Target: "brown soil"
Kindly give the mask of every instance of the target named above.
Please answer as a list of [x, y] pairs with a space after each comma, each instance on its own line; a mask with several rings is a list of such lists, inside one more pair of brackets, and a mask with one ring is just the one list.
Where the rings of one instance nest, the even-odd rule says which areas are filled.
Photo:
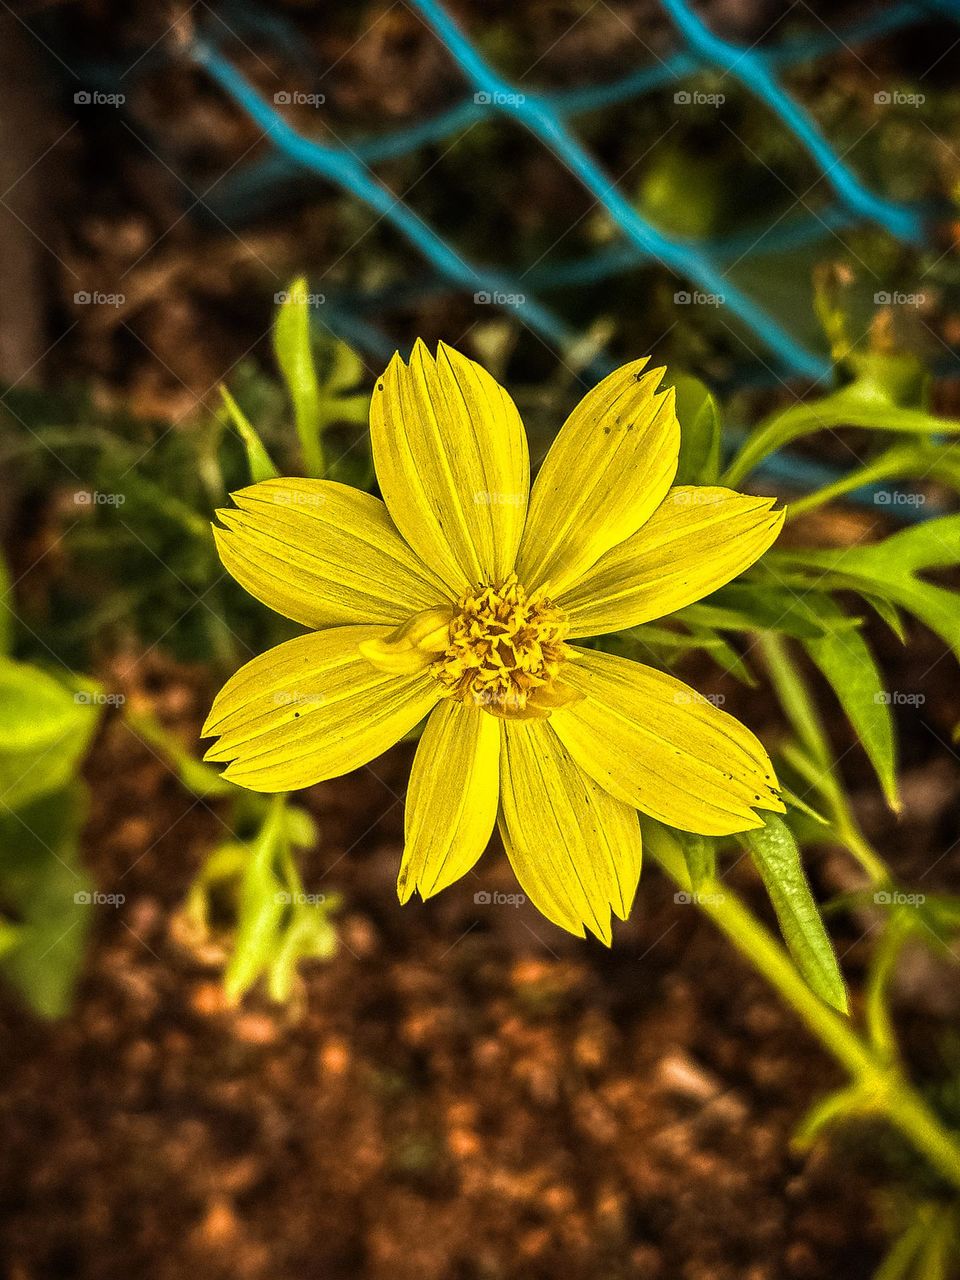
[[[75, 1012], [61, 1026], [41, 1026], [7, 1003], [5, 1081], [0, 1109], [7, 1138], [0, 1164], [4, 1209], [0, 1232], [9, 1275], [25, 1280], [216, 1277], [258, 1280], [549, 1277], [656, 1280], [867, 1280], [880, 1254], [868, 1184], [825, 1150], [794, 1153], [789, 1138], [806, 1108], [840, 1076], [795, 1021], [694, 908], [676, 904], [666, 880], [648, 867], [632, 921], [618, 929], [613, 950], [567, 938], [527, 907], [476, 905], [476, 891], [516, 891], [502, 853], [488, 852], [475, 875], [427, 905], [398, 906], [393, 890], [402, 831], [402, 802], [410, 751], [402, 746], [370, 768], [308, 793], [323, 836], [303, 868], [308, 888], [343, 893], [342, 948], [332, 964], [311, 966], [293, 1010], [277, 1010], [256, 994], [237, 1010], [226, 1006], [217, 977], [180, 944], [173, 922], [193, 873], [223, 830], [217, 812], [189, 796], [117, 718], [104, 727], [90, 769], [95, 804], [87, 839], [88, 859], [102, 886], [127, 897], [122, 907], [102, 911]], [[925, 844], [949, 805], [953, 784], [924, 770], [911, 846]], [[172, 723], [195, 726], [207, 692], [166, 669], [160, 708]], [[847, 973], [856, 978], [864, 944], [835, 926]], [[739, 867], [732, 879], [759, 904], [753, 881]], [[815, 862], [817, 878], [834, 878], [833, 858]]]

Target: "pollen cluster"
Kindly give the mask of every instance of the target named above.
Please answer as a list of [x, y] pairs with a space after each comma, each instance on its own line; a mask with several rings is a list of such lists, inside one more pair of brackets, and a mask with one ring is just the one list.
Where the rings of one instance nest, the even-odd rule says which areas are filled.
[[481, 584], [461, 597], [449, 626], [449, 644], [430, 668], [443, 687], [444, 695], [468, 702], [500, 717], [523, 717], [549, 714], [550, 708], [565, 700], [556, 685], [559, 670], [570, 652], [563, 642], [569, 628], [565, 613], [540, 592], [529, 597], [513, 573], [500, 584]]

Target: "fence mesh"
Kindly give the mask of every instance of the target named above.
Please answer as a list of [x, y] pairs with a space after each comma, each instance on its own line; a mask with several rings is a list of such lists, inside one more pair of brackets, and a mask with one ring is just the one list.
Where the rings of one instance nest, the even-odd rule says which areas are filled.
[[[512, 314], [555, 350], [567, 350], [582, 337], [542, 296], [559, 287], [595, 282], [647, 262], [660, 263], [689, 287], [723, 299], [723, 307], [756, 342], [758, 359], [779, 377], [827, 378], [830, 360], [803, 342], [730, 278], [726, 267], [731, 261], [800, 246], [842, 229], [869, 221], [903, 243], [924, 241], [925, 211], [892, 200], [870, 189], [825, 136], [808, 111], [785, 90], [778, 72], [935, 17], [960, 18], [959, 2], [899, 3], [832, 31], [821, 23], [808, 34], [770, 47], [746, 47], [718, 37], [684, 0], [660, 0], [676, 31], [679, 48], [669, 57], [609, 82], [555, 92], [532, 93], [502, 77], [437, 0], [408, 1], [441, 41], [469, 87], [463, 99], [437, 115], [400, 129], [339, 144], [317, 141], [298, 132], [277, 109], [281, 102], [270, 102], [209, 36], [193, 41], [190, 56], [263, 131], [271, 151], [230, 181], [220, 199], [255, 209], [284, 177], [303, 173], [324, 180], [357, 199], [399, 232], [434, 270], [432, 285], [482, 295], [494, 305], [506, 299]], [[695, 241], [671, 234], [641, 213], [575, 135], [571, 123], [578, 115], [634, 99], [708, 70], [732, 77], [777, 117], [832, 190], [832, 203], [723, 240]], [[542, 264], [518, 275], [495, 265], [473, 261], [384, 184], [374, 171], [376, 165], [457, 135], [485, 116], [498, 116], [505, 126], [528, 130], [575, 178], [618, 229], [618, 242], [579, 259]], [[374, 295], [337, 308], [336, 328], [371, 355], [383, 356], [393, 346], [370, 319], [371, 311], [389, 301]], [[602, 352], [594, 360], [593, 373], [605, 373], [613, 364]]]

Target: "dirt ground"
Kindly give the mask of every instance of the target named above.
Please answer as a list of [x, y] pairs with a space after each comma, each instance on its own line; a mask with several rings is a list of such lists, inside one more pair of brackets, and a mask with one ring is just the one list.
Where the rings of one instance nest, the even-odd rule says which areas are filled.
[[[853, 1173], [846, 1153], [792, 1151], [789, 1138], [807, 1107], [840, 1076], [795, 1020], [693, 907], [677, 903], [665, 878], [648, 866], [631, 921], [618, 928], [613, 949], [567, 937], [526, 906], [476, 904], [475, 892], [517, 889], [501, 851], [490, 850], [473, 876], [427, 905], [398, 906], [394, 892], [410, 748], [399, 747], [372, 767], [307, 793], [322, 836], [303, 868], [308, 890], [343, 894], [342, 947], [333, 963], [310, 965], [294, 1008], [280, 1011], [255, 994], [238, 1009], [226, 1007], [218, 979], [184, 944], [175, 919], [192, 876], [222, 829], [216, 809], [192, 798], [117, 717], [104, 725], [89, 767], [95, 803], [85, 843], [89, 863], [104, 890], [125, 895], [121, 907], [101, 909], [76, 1009], [62, 1025], [42, 1026], [4, 1000], [0, 1249], [15, 1280], [177, 1280], [189, 1274], [257, 1280], [555, 1277], [646, 1280], [867, 1280], [880, 1255], [875, 1163]], [[869, 799], [861, 811], [905, 880], [931, 861], [928, 851], [956, 819], [960, 782], [929, 747], [907, 737], [906, 817], [898, 834]], [[956, 1015], [955, 975], [919, 963], [901, 1008], [922, 1057], [938, 1024]], [[149, 675], [160, 713], [177, 731], [195, 734], [207, 693], [202, 677], [158, 663]], [[831, 926], [854, 990], [869, 941], [868, 926], [840, 916]], [[846, 887], [846, 859], [826, 849], [810, 861], [818, 893]], [[755, 882], [740, 866], [730, 878], [762, 910]], [[909, 664], [928, 664], [936, 648], [920, 640]], [[930, 879], [948, 889], [957, 869], [942, 865]]]

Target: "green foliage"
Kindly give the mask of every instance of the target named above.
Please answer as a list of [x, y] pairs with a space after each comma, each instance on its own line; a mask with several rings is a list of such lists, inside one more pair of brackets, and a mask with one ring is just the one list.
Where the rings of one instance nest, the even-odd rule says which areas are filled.
[[191, 889], [184, 913], [195, 934], [206, 939], [214, 930], [218, 908], [226, 915], [231, 951], [225, 973], [225, 987], [229, 999], [235, 1002], [262, 979], [271, 999], [284, 1003], [292, 996], [298, 966], [303, 960], [331, 958], [337, 948], [337, 936], [330, 917], [339, 905], [339, 897], [305, 893], [294, 858], [294, 849], [312, 846], [316, 839], [315, 827], [304, 810], [288, 808], [282, 796], [271, 801], [259, 828], [250, 841], [229, 840], [214, 848]]
[[274, 326], [274, 351], [293, 408], [296, 430], [300, 442], [304, 474], [308, 476], [341, 478], [326, 462], [323, 434], [333, 423], [344, 422], [360, 426], [366, 422], [369, 396], [356, 390], [364, 375], [364, 368], [358, 356], [344, 343], [329, 340], [316, 351], [310, 321], [310, 299], [306, 277], [300, 277], [293, 281], [286, 292]]
[[0, 763], [0, 970], [28, 1005], [41, 1016], [56, 1018], [67, 1012], [95, 902], [95, 888], [79, 863], [78, 842], [86, 811], [86, 792], [76, 776], [99, 719], [101, 694], [99, 686], [72, 678], [62, 682], [39, 668], [0, 657], [0, 719], [4, 726]]
[[38, 797], [65, 785], [74, 774], [87, 749], [98, 719], [99, 686], [70, 682], [69, 687], [38, 668], [0, 657], [0, 721], [3, 725], [3, 737], [0, 743], [0, 798], [7, 809], [17, 810]]
[[308, 283], [304, 276], [293, 281], [285, 294], [275, 322], [273, 334], [276, 358], [290, 397], [306, 475], [321, 478], [325, 473], [321, 435], [321, 393], [312, 351]]
[[742, 837], [751, 853], [769, 894], [789, 950], [812, 989], [831, 1005], [842, 1012], [847, 1012], [846, 994], [833, 948], [804, 873], [796, 840], [786, 823], [776, 814], [767, 815], [763, 828], [746, 832]]

